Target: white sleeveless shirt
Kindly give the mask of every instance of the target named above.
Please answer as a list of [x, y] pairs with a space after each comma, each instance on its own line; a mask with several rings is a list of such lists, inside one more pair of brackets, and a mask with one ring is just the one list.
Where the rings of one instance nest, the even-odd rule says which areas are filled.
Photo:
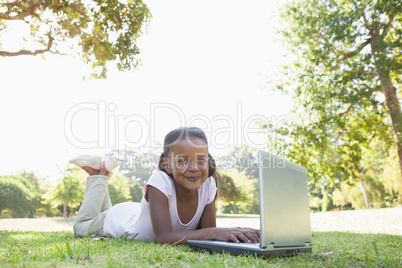
[[213, 177], [208, 177], [198, 190], [198, 206], [195, 215], [188, 223], [184, 224], [180, 220], [177, 209], [176, 193], [173, 180], [165, 172], [159, 171], [151, 176], [145, 187], [145, 193], [140, 203], [132, 202], [127, 202], [118, 204], [109, 209], [104, 222], [104, 235], [111, 237], [119, 237], [127, 235], [127, 238], [131, 238], [137, 234], [134, 240], [149, 241], [155, 241], [155, 236], [153, 231], [148, 202], [145, 198], [149, 184], [162, 192], [168, 198], [170, 215], [172, 226], [172, 230], [176, 231], [191, 230], [195, 230], [199, 224], [203, 212], [206, 205], [210, 204], [214, 200], [217, 190], [216, 184]]

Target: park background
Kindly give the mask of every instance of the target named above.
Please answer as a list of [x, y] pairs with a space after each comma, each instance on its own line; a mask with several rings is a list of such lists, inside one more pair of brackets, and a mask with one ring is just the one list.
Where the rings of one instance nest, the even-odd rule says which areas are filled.
[[[402, 262], [401, 247], [401, 200], [402, 119], [400, 105], [402, 63], [402, 1], [343, 0], [245, 1], [209, 0], [204, 1], [78, 0], [17, 0], [0, 2], [0, 85], [2, 95], [0, 109], [0, 212], [0, 266], [70, 267], [85, 266], [108, 267], [136, 266], [143, 267], [262, 267], [269, 266], [292, 267], [400, 267]], [[76, 238], [71, 231], [74, 217], [83, 199], [84, 173], [67, 162], [80, 154], [113, 154], [121, 166], [112, 175], [109, 188], [113, 202], [136, 201], [141, 197], [143, 184], [155, 168], [164, 134], [179, 125], [195, 125], [204, 129], [209, 139], [211, 152], [217, 162], [219, 188], [217, 226], [258, 227], [259, 221], [256, 197], [256, 150], [263, 149], [307, 167], [313, 246], [312, 253], [268, 259], [193, 251], [188, 246], [166, 245], [128, 240], [123, 237], [114, 239], [94, 237]], [[92, 75], [105, 78], [91, 80]]]
[[[310, 106], [304, 106], [297, 97], [297, 89], [279, 80], [287, 73], [281, 67], [299, 59], [276, 40], [282, 37], [275, 31], [282, 27], [278, 4], [274, 1], [254, 1], [247, 5], [239, 1], [206, 1], [196, 4], [185, 1], [166, 2], [148, 1], [153, 18], [142, 27], [143, 35], [137, 38], [142, 64], [132, 72], [119, 72], [110, 64], [106, 80], [87, 79], [92, 70], [77, 58], [46, 53], [43, 58], [37, 56], [1, 57], [0, 68], [4, 95], [0, 109], [3, 130], [1, 134], [1, 201], [0, 208], [2, 217], [74, 216], [82, 202], [85, 180], [83, 173], [67, 164], [69, 159], [81, 154], [97, 154], [112, 153], [121, 165], [110, 180], [110, 192], [113, 203], [128, 201], [140, 201], [144, 184], [155, 169], [164, 135], [170, 130], [181, 125], [193, 125], [203, 128], [209, 137], [211, 153], [216, 157], [219, 173], [217, 177], [220, 190], [217, 212], [227, 214], [258, 214], [258, 200], [256, 154], [257, 149], [265, 149], [308, 167], [309, 177], [310, 206], [312, 211], [321, 211], [395, 207], [400, 203], [401, 176], [389, 117], [384, 110], [384, 98], [379, 95], [374, 98], [379, 116], [369, 114], [362, 122], [358, 120], [365, 108], [358, 107], [349, 124], [358, 126], [344, 128], [338, 121], [329, 120], [325, 126], [305, 119], [316, 117], [317, 109], [309, 113]], [[22, 40], [23, 25], [15, 24], [2, 39], [2, 49], [18, 49]], [[298, 133], [293, 121], [320, 129], [320, 134], [306, 131]], [[324, 108], [323, 114], [344, 114], [347, 106], [331, 108]], [[353, 133], [344, 139], [338, 135], [341, 131]], [[322, 91], [318, 88], [316, 94], [328, 99]], [[287, 90], [276, 90], [279, 83]], [[318, 140], [312, 142], [310, 132]], [[401, 89], [396, 78], [397, 91]]]

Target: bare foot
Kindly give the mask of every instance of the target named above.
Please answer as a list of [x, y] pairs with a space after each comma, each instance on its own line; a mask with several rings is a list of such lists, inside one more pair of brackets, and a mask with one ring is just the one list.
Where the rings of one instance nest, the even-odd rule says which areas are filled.
[[98, 170], [96, 170], [90, 167], [84, 166], [86, 167], [82, 167], [82, 169], [86, 171], [90, 176], [95, 175], [99, 175], [100, 173], [100, 171]]

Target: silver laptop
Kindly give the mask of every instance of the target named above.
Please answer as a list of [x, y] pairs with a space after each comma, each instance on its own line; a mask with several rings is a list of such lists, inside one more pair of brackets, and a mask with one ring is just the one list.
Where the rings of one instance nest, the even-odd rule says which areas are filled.
[[312, 251], [312, 236], [310, 222], [310, 214], [308, 194], [306, 169], [303, 167], [269, 153], [262, 151], [258, 151], [259, 169], [260, 221], [260, 243], [253, 244], [206, 240], [189, 240], [188, 244], [190, 248], [222, 253], [226, 252], [236, 255], [247, 255], [271, 257], [272, 256], [291, 256], [299, 253]]

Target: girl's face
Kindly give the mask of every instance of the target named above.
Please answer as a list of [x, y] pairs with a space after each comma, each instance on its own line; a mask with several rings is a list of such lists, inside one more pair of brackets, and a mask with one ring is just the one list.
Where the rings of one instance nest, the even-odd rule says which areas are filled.
[[195, 191], [204, 183], [207, 178], [209, 169], [208, 162], [208, 148], [206, 143], [202, 139], [195, 137], [185, 138], [171, 147], [167, 164], [166, 171], [173, 176], [177, 188], [187, 191]]

